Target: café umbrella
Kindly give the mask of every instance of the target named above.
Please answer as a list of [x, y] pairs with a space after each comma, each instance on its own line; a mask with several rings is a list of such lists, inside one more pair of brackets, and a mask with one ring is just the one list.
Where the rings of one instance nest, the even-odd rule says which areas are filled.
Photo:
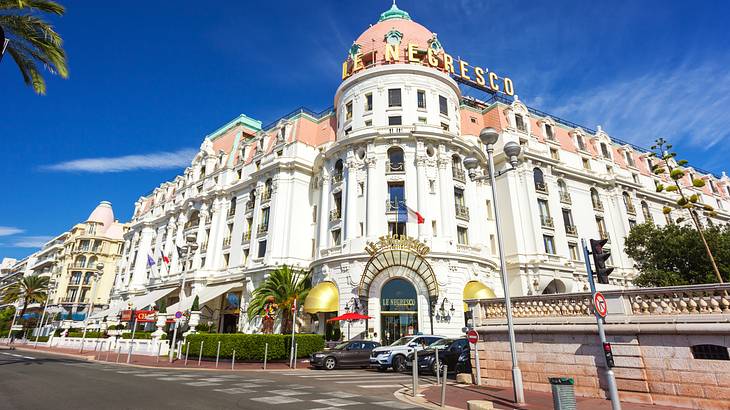
[[327, 320], [330, 321], [343, 321], [343, 320], [348, 322], [348, 341], [350, 338], [350, 325], [351, 321], [356, 320], [371, 319], [372, 317], [355, 312], [350, 312]]

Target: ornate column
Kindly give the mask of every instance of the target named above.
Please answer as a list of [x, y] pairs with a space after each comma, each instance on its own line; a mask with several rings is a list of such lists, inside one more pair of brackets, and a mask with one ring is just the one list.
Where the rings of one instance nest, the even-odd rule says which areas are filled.
[[345, 240], [351, 240], [357, 236], [357, 172], [358, 164], [356, 160], [348, 154], [349, 157], [346, 162], [345, 188], [344, 225], [344, 234], [343, 236]]
[[197, 243], [199, 246], [193, 258], [192, 263], [192, 269], [198, 269], [202, 268], [201, 263], [202, 256], [204, 255], [203, 250], [204, 243], [209, 239], [206, 238], [205, 227], [206, 221], [210, 214], [208, 207], [204, 202], [201, 206], [199, 213], [199, 223], [197, 231]]
[[149, 226], [144, 226], [141, 232], [141, 236], [135, 262], [135, 264], [130, 285], [130, 289], [135, 290], [140, 290], [144, 289], [147, 281], [147, 259], [152, 241], [155, 232], [153, 228]]
[[448, 156], [444, 156], [438, 159], [439, 188], [438, 193], [440, 199], [441, 209], [441, 216], [439, 226], [439, 230], [442, 236], [446, 237], [455, 238], [456, 226], [453, 222], [455, 219], [455, 210], [453, 197], [454, 193], [452, 175], [450, 167], [451, 160]]
[[367, 169], [367, 184], [366, 188], [367, 192], [367, 211], [366, 232], [368, 237], [377, 237], [379, 233], [378, 222], [384, 218], [383, 213], [378, 216], [378, 202], [384, 202], [385, 198], [380, 196], [377, 187], [378, 182], [377, 171], [377, 163], [376, 159], [372, 157], [369, 157], [365, 160]]
[[326, 169], [323, 168], [322, 172], [320, 188], [319, 229], [318, 247], [320, 250], [328, 247], [329, 225], [330, 186], [330, 178]]
[[222, 247], [223, 235], [221, 235], [222, 227], [226, 222], [224, 217], [226, 210], [224, 204], [227, 202], [225, 198], [217, 197], [213, 199], [210, 232], [208, 239], [208, 245], [205, 266], [201, 267], [204, 269], [217, 269], [219, 265], [219, 260], [222, 253]]
[[430, 208], [426, 204], [426, 198], [428, 194], [428, 186], [425, 169], [427, 157], [421, 154], [416, 156], [415, 165], [416, 163], [417, 189], [417, 211], [423, 216], [425, 220], [423, 224], [418, 224], [418, 232], [419, 240], [423, 240], [423, 237], [428, 235], [430, 231]]

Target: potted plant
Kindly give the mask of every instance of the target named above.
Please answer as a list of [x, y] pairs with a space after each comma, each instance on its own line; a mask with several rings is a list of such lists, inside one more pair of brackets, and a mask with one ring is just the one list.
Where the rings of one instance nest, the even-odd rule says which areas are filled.
[[201, 313], [199, 309], [199, 297], [196, 295], [193, 302], [191, 307], [189, 324], [190, 330], [185, 334], [192, 334], [196, 333], [196, 327], [199, 326]]

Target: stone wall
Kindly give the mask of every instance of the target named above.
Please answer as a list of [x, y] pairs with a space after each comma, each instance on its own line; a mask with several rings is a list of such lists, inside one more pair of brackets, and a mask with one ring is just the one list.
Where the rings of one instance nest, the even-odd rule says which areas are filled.
[[[608, 341], [612, 344], [615, 363], [614, 370], [621, 401], [702, 409], [730, 409], [730, 361], [694, 359], [690, 347], [699, 344], [710, 344], [730, 347], [730, 338], [727, 327], [719, 324], [708, 324], [680, 333], [676, 326], [650, 326], [646, 329], [626, 324], [607, 324], [606, 329]], [[606, 397], [606, 385], [604, 377], [604, 358], [595, 325], [584, 324], [546, 325], [519, 325], [515, 327], [519, 363], [526, 389], [546, 392], [550, 392], [549, 377], [573, 377], [576, 395], [592, 397]], [[506, 326], [486, 326], [478, 328], [480, 335], [479, 350], [482, 386], [511, 387], [511, 361]]]

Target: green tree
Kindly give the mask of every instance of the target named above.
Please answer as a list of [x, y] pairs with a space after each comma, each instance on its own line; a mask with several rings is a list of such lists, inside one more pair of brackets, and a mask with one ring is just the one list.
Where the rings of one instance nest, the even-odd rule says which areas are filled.
[[[670, 286], [712, 283], [717, 281], [703, 243], [700, 239], [700, 232], [687, 225], [670, 224], [659, 228], [650, 222], [633, 227], [625, 242], [625, 253], [633, 259], [640, 274], [633, 282], [639, 286]], [[726, 225], [721, 227], [712, 225], [704, 230], [704, 237], [716, 256], [719, 268], [725, 280], [730, 278], [730, 227]]]
[[271, 273], [267, 279], [253, 292], [251, 301], [247, 310], [248, 318], [250, 320], [263, 313], [266, 303], [274, 303], [278, 308], [276, 314], [281, 319], [282, 327], [282, 333], [290, 333], [292, 330], [292, 320], [291, 309], [296, 299], [298, 306], [302, 305], [308, 293], [312, 286], [311, 281], [311, 271], [295, 271], [285, 264]]
[[12, 306], [7, 306], [1, 309], [0, 310], [0, 332], [4, 332], [9, 330], [14, 316], [16, 311], [15, 307], [11, 305]]
[[[666, 186], [658, 183], [655, 191], [673, 193], [677, 195], [676, 204], [679, 209], [687, 211], [699, 234], [699, 238], [703, 244], [714, 273], [719, 282], [723, 284], [723, 279], [703, 231], [703, 227], [699, 216], [701, 211], [707, 218], [717, 215], [712, 206], [702, 204], [698, 194], [687, 193], [680, 183], [686, 175], [684, 167], [688, 164], [688, 160], [676, 160], [676, 152], [671, 151], [672, 145], [660, 137], [651, 148], [653, 152], [649, 155], [656, 158], [660, 161], [653, 163], [652, 170], [655, 175], [662, 175], [667, 174], [672, 182]], [[695, 178], [688, 182], [697, 189], [705, 186], [705, 180]], [[666, 215], [672, 212], [671, 207], [664, 207], [663, 211]], [[675, 221], [680, 223], [685, 219], [681, 217]]]
[[199, 311], [199, 297], [200, 296], [196, 295], [191, 306], [191, 311]]
[[2, 296], [2, 302], [7, 304], [22, 303], [22, 308], [18, 318], [22, 318], [26, 311], [29, 304], [34, 303], [43, 303], [47, 296], [49, 278], [35, 275], [24, 276], [6, 288]]
[[32, 87], [37, 94], [46, 94], [46, 85], [39, 65], [52, 74], [57, 74], [64, 78], [68, 78], [68, 70], [65, 52], [62, 46], [62, 38], [49, 23], [44, 20], [40, 15], [46, 13], [62, 16], [65, 12], [64, 7], [54, 1], [46, 0], [0, 0], [0, 25], [9, 41], [6, 52], [16, 63], [26, 84]]

